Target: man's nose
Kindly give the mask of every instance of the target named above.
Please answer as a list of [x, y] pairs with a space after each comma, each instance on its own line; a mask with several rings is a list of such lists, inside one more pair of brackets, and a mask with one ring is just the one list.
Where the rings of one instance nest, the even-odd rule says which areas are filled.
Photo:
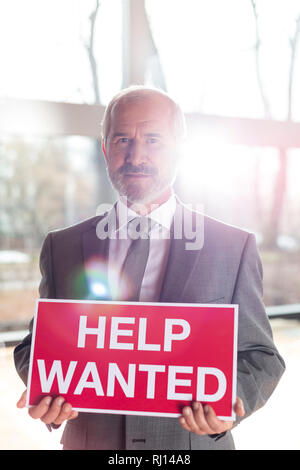
[[144, 162], [147, 158], [147, 154], [146, 147], [143, 143], [136, 140], [132, 140], [128, 149], [126, 156], [126, 161], [130, 161], [133, 165], [137, 165]]

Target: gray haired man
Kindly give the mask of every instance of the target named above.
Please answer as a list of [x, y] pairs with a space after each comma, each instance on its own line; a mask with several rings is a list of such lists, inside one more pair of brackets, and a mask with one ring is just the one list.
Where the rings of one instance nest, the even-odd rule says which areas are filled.
[[[239, 305], [237, 396], [235, 407], [237, 418], [235, 423], [218, 419], [212, 407], [195, 402], [183, 409], [180, 419], [137, 416], [78, 413], [61, 397], [44, 397], [37, 406], [29, 409], [30, 416], [54, 427], [66, 422], [62, 443], [66, 449], [234, 449], [234, 444], [230, 431], [232, 427], [264, 405], [275, 388], [284, 370], [284, 363], [273, 342], [271, 330], [262, 301], [262, 271], [254, 235], [192, 211], [183, 205], [174, 194], [173, 187], [185, 132], [184, 116], [176, 103], [164, 92], [143, 87], [132, 87], [119, 93], [108, 106], [104, 117], [102, 146], [110, 179], [119, 194], [119, 200], [108, 214], [94, 217], [74, 226], [47, 234], [41, 254], [42, 281], [40, 287], [40, 297], [67, 299], [87, 299], [89, 284], [80, 289], [74, 287], [74, 273], [88, 265], [89, 260], [101, 255], [108, 285], [118, 286], [123, 266], [133, 241], [124, 236], [119, 236], [133, 217], [146, 216], [167, 235], [150, 241], [145, 267], [140, 275], [140, 287], [135, 299], [143, 302], [230, 303]], [[188, 219], [193, 226], [201, 227], [203, 243], [187, 250], [187, 239], [183, 230], [182, 237], [176, 237], [174, 228], [180, 225]], [[31, 334], [15, 349], [15, 361], [18, 372], [26, 384], [31, 341]], [[98, 230], [104, 217], [109, 217], [118, 213], [115, 230], [110, 232], [111, 237], [101, 238]], [[111, 298], [128, 299], [127, 291], [117, 291]], [[21, 409], [25, 404], [25, 391], [17, 404]], [[139, 264], [141, 255], [132, 256]]]

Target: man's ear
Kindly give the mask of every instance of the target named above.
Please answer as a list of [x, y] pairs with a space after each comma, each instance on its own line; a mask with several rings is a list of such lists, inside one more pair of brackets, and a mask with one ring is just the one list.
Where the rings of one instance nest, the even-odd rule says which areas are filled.
[[102, 149], [105, 159], [106, 157], [106, 151], [105, 146], [104, 139], [102, 139]]

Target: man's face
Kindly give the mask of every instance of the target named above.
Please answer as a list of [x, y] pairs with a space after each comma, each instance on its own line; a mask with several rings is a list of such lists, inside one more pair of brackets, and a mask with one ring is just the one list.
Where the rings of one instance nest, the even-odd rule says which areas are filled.
[[174, 180], [176, 171], [176, 149], [173, 125], [171, 104], [167, 98], [153, 94], [151, 97], [146, 97], [136, 100], [126, 96], [112, 109], [111, 122], [106, 144], [105, 155], [109, 176], [120, 196], [126, 196], [129, 202], [143, 204], [156, 203], [160, 204], [166, 200], [170, 193], [170, 189]]

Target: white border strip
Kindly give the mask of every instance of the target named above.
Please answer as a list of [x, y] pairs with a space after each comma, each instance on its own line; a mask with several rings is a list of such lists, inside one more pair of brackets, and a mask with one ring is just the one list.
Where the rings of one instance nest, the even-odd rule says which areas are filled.
[[32, 333], [31, 345], [30, 354], [30, 359], [28, 377], [27, 386], [26, 403], [26, 407], [31, 407], [31, 405], [29, 405], [29, 400], [31, 384], [32, 372], [33, 363], [34, 351], [35, 343], [36, 329], [38, 313], [38, 306], [41, 299], [37, 299], [36, 302], [35, 312], [34, 317]]
[[[217, 304], [209, 303], [205, 304], [199, 303], [146, 302], [107, 301], [84, 300], [62, 299], [37, 299], [32, 334], [32, 345], [30, 353], [30, 362], [28, 378], [26, 402], [26, 407], [30, 408], [34, 405], [29, 405], [29, 401], [31, 381], [33, 363], [36, 329], [38, 313], [38, 307], [40, 302], [65, 303], [91, 304], [134, 305], [145, 306], [149, 305], [160, 306], [206, 307], [221, 308], [228, 307], [234, 309], [234, 326], [233, 349], [233, 366], [232, 389], [232, 412], [231, 416], [217, 416], [221, 420], [235, 420], [236, 416], [234, 410], [234, 406], [236, 399], [237, 371], [237, 355], [238, 333], [238, 304]], [[142, 411], [118, 410], [80, 408], [74, 407], [73, 409], [77, 411], [95, 413], [119, 414], [143, 416], [172, 417], [176, 418], [181, 416], [181, 414], [173, 413], [166, 413]]]
[[[237, 365], [238, 343], [238, 312], [239, 306], [237, 305], [233, 305], [234, 309], [234, 328], [233, 349], [233, 367], [232, 388], [232, 420], [235, 421], [236, 417], [236, 412], [235, 414], [234, 408], [237, 396], [236, 397], [237, 387]], [[224, 419], [220, 417], [219, 417], [219, 419]]]

